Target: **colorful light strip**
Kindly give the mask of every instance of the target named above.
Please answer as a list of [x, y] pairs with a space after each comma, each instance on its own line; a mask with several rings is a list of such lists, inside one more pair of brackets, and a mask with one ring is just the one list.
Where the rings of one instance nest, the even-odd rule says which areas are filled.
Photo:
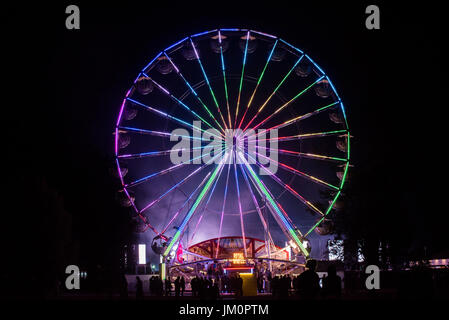
[[178, 68], [174, 63], [170, 57], [164, 52], [165, 57], [166, 57], [175, 69], [178, 75], [184, 82], [196, 98], [207, 112], [209, 116], [213, 119], [222, 131], [224, 130], [220, 123], [219, 123], [206, 105], [198, 95], [197, 93], [183, 75]]
[[349, 148], [349, 144], [350, 136], [348, 133], [347, 139], [348, 143], [347, 156], [347, 161], [345, 166], [344, 173], [342, 177], [340, 185], [339, 190], [334, 197], [333, 201], [332, 202], [327, 209], [323, 217], [313, 226], [310, 229], [305, 235], [306, 236], [310, 234], [325, 218], [330, 212], [339, 196], [340, 196], [342, 190], [346, 179], [349, 166], [349, 155], [350, 157]]
[[257, 117], [264, 108], [282, 85], [284, 83], [291, 73], [302, 59], [304, 56], [303, 54], [295, 63], [293, 66], [287, 73], [278, 85], [270, 95], [267, 99], [258, 110], [251, 120], [250, 121], [245, 127], [243, 131], [245, 131]]
[[279, 39], [281, 42], [290, 47], [294, 49], [300, 53], [300, 54], [304, 54], [305, 53], [301, 50], [295, 47], [282, 39]]
[[263, 183], [245, 159], [241, 155], [240, 157], [245, 165], [247, 171], [249, 172], [257, 187], [265, 197], [273, 210], [276, 214], [279, 217], [291, 238], [298, 246], [305, 257], [309, 257], [309, 253], [303, 245], [301, 240], [299, 238], [297, 233], [297, 229], [293, 227], [293, 225], [285, 218], [283, 213], [280, 208]]
[[334, 161], [345, 162], [348, 160], [344, 158], [333, 157], [315, 154], [298, 152], [284, 149], [275, 149], [266, 147], [258, 146], [256, 147], [267, 150], [272, 150], [273, 152], [277, 152], [283, 154], [291, 155], [292, 156], [308, 158], [320, 160], [325, 160]]
[[188, 37], [185, 37], [185, 38], [168, 47], [164, 50], [164, 53], [175, 47], [185, 41], [188, 40]]
[[195, 54], [197, 60], [201, 69], [203, 76], [207, 84], [212, 97], [216, 107], [220, 115], [224, 125], [227, 130], [227, 126], [222, 113], [219, 106], [218, 102], [216, 98], [213, 90], [210, 83], [203, 66], [200, 58], [193, 42], [191, 38], [190, 41], [190, 42]]
[[215, 181], [211, 191], [202, 210], [201, 209], [201, 214], [196, 224], [191, 237], [190, 236], [190, 241], [192, 241], [195, 236], [196, 232], [198, 229], [198, 227], [203, 219], [204, 213], [206, 212], [207, 206], [208, 206], [216, 187], [221, 175], [221, 170], [219, 174], [218, 173], [218, 177]]
[[255, 89], [254, 89], [247, 106], [244, 114], [239, 124], [238, 128], [240, 129], [242, 124], [249, 109], [252, 103], [254, 97], [261, 82], [273, 54], [277, 45], [278, 41], [277, 38], [268, 56], [267, 60], [263, 69], [258, 79]]
[[270, 241], [273, 242], [270, 231], [269, 231], [267, 223], [264, 218], [262, 212], [262, 211], [258, 203], [254, 193], [245, 170], [244, 169], [242, 164], [240, 164], [241, 170], [246, 183], [251, 195], [252, 200], [260, 219], [265, 231], [268, 236]]
[[318, 183], [335, 190], [339, 190], [339, 188], [331, 184], [317, 178], [313, 176], [307, 174], [292, 167], [278, 161], [277, 161], [259, 153], [255, 153], [260, 157], [268, 159], [273, 162], [276, 163], [283, 168], [297, 175], [301, 176], [310, 180], [314, 182]]
[[320, 77], [314, 82], [300, 92], [295, 96], [280, 107], [277, 109], [266, 118], [258, 124], [253, 128], [255, 130], [263, 124], [285, 108], [291, 103], [301, 96], [303, 94], [306, 92], [322, 79], [324, 77]]
[[220, 224], [219, 229], [218, 242], [217, 240], [218, 246], [216, 252], [216, 258], [218, 257], [219, 249], [220, 248], [219, 244], [221, 237], [222, 229], [224, 214], [225, 207], [227, 198], [228, 188], [229, 179], [230, 173], [230, 165], [228, 165], [227, 175], [225, 187], [224, 192], [222, 208], [221, 213]]
[[151, 80], [159, 89], [184, 108], [191, 113], [196, 117], [205, 123], [211, 128], [214, 128], [211, 124], [202, 117], [199, 115], [184, 103], [169, 92], [169, 91], [154, 80], [144, 73], [143, 74]]
[[230, 129], [232, 127], [231, 114], [230, 109], [228, 92], [226, 76], [226, 69], [225, 65], [224, 58], [222, 43], [222, 38], [220, 30], [219, 29], [218, 34], [220, 49], [220, 54], [222, 70], [224, 87], [225, 93], [226, 102], [228, 118], [229, 126]]
[[[206, 132], [206, 130], [197, 127], [185, 121], [166, 113], [157, 109], [153, 107], [151, 107], [136, 100], [127, 97], [127, 101], [129, 101], [136, 105], [137, 105], [146, 109], [152, 112], [160, 115], [169, 119], [177, 122], [192, 129], [201, 131], [202, 132]], [[211, 134], [218, 138], [222, 138], [214, 134], [210, 133]]]
[[211, 30], [195, 34], [191, 36], [190, 37], [190, 38], [202, 36], [216, 31], [218, 29], [214, 29], [212, 30]]
[[[118, 130], [129, 132], [131, 132], [141, 134], [145, 134], [163, 137], [171, 137], [173, 133], [157, 131], [143, 129], [130, 127], [122, 126], [118, 126], [120, 127], [117, 127], [116, 139], [118, 140], [119, 133]], [[193, 137], [182, 135], [177, 135], [180, 137], [188, 138], [202, 141], [202, 138], [197, 137]], [[115, 152], [118, 153], [118, 150]], [[117, 144], [118, 146], [118, 141]]]
[[203, 169], [208, 166], [208, 164], [204, 164], [204, 165], [198, 168], [191, 173], [183, 179], [174, 185], [170, 188], [164, 193], [159, 197], [151, 202], [146, 206], [142, 209], [141, 208], [140, 213], [142, 213], [160, 201], [167, 195], [172, 191], [186, 182], [192, 177]]
[[307, 138], [322, 137], [332, 135], [341, 134], [345, 134], [349, 132], [346, 130], [333, 130], [335, 131], [321, 132], [314, 133], [300, 134], [298, 135], [281, 137], [264, 139], [259, 139], [259, 141], [271, 141], [275, 140], [280, 141], [285, 141], [305, 139]]
[[243, 216], [243, 214], [241, 202], [240, 190], [237, 171], [236, 161], [234, 161], [234, 175], [235, 177], [237, 194], [239, 211], [241, 228], [243, 244], [244, 248], [244, 253], [245, 259], [247, 256], [246, 238], [245, 234]]
[[[144, 153], [128, 154], [118, 155], [117, 158], [122, 159], [137, 159], [145, 157], [154, 157], [166, 155], [170, 154], [172, 152], [181, 152], [185, 150], [186, 149], [169, 149], [171, 150], [158, 151], [142, 152]], [[202, 146], [200, 147], [195, 147], [191, 148], [191, 150], [204, 149], [209, 147], [207, 146]]]
[[220, 172], [217, 179], [215, 181], [211, 191], [207, 200], [203, 208], [202, 209], [200, 217], [197, 222], [197, 224], [196, 224], [190, 240], [191, 241], [193, 240], [199, 226], [206, 211], [208, 205], [211, 199], [221, 175], [221, 170]]
[[[149, 180], [150, 179], [163, 175], [186, 165], [193, 162], [194, 160], [201, 159], [207, 155], [208, 154], [202, 154], [202, 155], [195, 157], [194, 157], [187, 162], [183, 162], [170, 167], [160, 171], [156, 172], [144, 177], [134, 181], [125, 185], [125, 187], [132, 187]], [[213, 159], [217, 158], [217, 156], [216, 156], [210, 160], [213, 161]], [[222, 152], [219, 155], [221, 156]], [[207, 163], [204, 165], [208, 165]]]
[[155, 56], [156, 57], [152, 59], [154, 60], [152, 60], [143, 68], [141, 73], [144, 74], [145, 70], [148, 69], [151, 64], [153, 64], [153, 62], [157, 60], [162, 54], [162, 52], [159, 53], [159, 54]]
[[164, 250], [163, 256], [166, 257], [169, 253], [173, 246], [178, 240], [185, 227], [195, 211], [203, 199], [205, 195], [209, 190], [218, 173], [221, 169], [226, 161], [226, 160], [220, 163], [216, 168], [207, 182], [203, 189], [200, 193], [178, 229], [172, 239], [165, 251]]
[[334, 102], [322, 107], [317, 109], [313, 111], [286, 121], [283, 123], [275, 126], [269, 129], [273, 129], [275, 128], [277, 129], [282, 128], [291, 124], [308, 118], [314, 115], [316, 115], [328, 109], [333, 107], [339, 103], [340, 103], [339, 99], [338, 101]]
[[239, 112], [239, 107], [240, 103], [241, 93], [243, 82], [245, 68], [247, 56], [248, 46], [249, 41], [250, 37], [250, 32], [248, 31], [246, 36], [246, 40], [244, 53], [243, 60], [242, 69], [239, 87], [238, 96], [236, 107], [236, 113], [234, 127], [236, 126], [238, 116]]
[[210, 175], [212, 172], [213, 171], [209, 171], [207, 175], [203, 178], [202, 182], [194, 189], [181, 206], [176, 212], [164, 228], [161, 232], [163, 234], [164, 234], [173, 221], [176, 219], [179, 214], [185, 207], [189, 202], [190, 200], [199, 189], [203, 186], [206, 181], [206, 180]]
[[271, 130], [276, 129], [280, 129], [288, 126], [292, 124], [308, 118], [319, 113], [331, 108], [337, 104], [341, 101], [337, 101], [317, 109], [311, 112], [304, 114], [283, 122], [283, 123], [276, 125], [266, 129], [262, 129], [257, 132], [257, 133], [250, 136], [249, 137], [257, 136], [255, 137], [257, 137]]
[[247, 154], [249, 158], [253, 159], [258, 166], [263, 170], [268, 173], [268, 175], [280, 185], [287, 190], [304, 204], [311, 209], [322, 216], [324, 216], [324, 213], [309, 201], [302, 196], [295, 190], [289, 185], [283, 182], [277, 175], [273, 174], [264, 166], [253, 157], [251, 155]]

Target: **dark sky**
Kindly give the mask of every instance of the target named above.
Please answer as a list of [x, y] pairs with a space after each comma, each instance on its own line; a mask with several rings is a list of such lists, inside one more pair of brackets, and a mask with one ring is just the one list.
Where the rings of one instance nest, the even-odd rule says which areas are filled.
[[[347, 109], [350, 128], [353, 135], [352, 159], [355, 166], [362, 168], [380, 163], [384, 166], [376, 184], [395, 184], [410, 207], [403, 212], [398, 212], [408, 224], [416, 226], [416, 230], [398, 230], [398, 232], [410, 232], [444, 249], [445, 185], [437, 183], [445, 181], [445, 122], [447, 115], [447, 82], [442, 63], [444, 35], [442, 9], [437, 6], [423, 8], [406, 3], [394, 6], [379, 4], [381, 12], [381, 30], [366, 30], [364, 9], [369, 3], [352, 4], [314, 5], [304, 1], [288, 2], [219, 3], [167, 2], [141, 4], [126, 1], [93, 5], [86, 2], [77, 2], [81, 11], [81, 30], [70, 31], [65, 28], [65, 6], [73, 3], [17, 5], [2, 10], [2, 60], [7, 77], [3, 95], [3, 135], [6, 142], [7, 176], [12, 179], [23, 172], [46, 176], [52, 185], [64, 195], [67, 205], [78, 219], [80, 234], [96, 232], [82, 225], [94, 220], [105, 229], [112, 227], [117, 229], [120, 219], [112, 218], [105, 225], [99, 222], [107, 217], [99, 208], [111, 208], [110, 186], [103, 179], [107, 161], [113, 154], [112, 133], [121, 100], [138, 72], [150, 58], [169, 45], [185, 36], [217, 27], [236, 27], [249, 28], [275, 34], [305, 50], [316, 59], [337, 86]], [[92, 209], [88, 215], [81, 213], [84, 200]]]

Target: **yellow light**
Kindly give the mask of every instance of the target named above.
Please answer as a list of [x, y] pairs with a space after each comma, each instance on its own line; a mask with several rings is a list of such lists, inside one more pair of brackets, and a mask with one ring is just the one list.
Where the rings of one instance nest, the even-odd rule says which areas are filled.
[[233, 253], [233, 257], [234, 258], [230, 259], [232, 263], [239, 264], [245, 264], [246, 261], [245, 261], [243, 253], [239, 252], [235, 252], [237, 253]]

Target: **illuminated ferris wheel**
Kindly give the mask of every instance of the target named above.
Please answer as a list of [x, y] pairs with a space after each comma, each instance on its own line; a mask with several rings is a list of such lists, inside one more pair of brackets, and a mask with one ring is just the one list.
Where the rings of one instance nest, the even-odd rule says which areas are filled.
[[[348, 173], [350, 149], [350, 136], [343, 103], [329, 77], [306, 53], [276, 36], [248, 29], [216, 29], [187, 37], [168, 47], [154, 57], [140, 72], [123, 100], [115, 128], [115, 158], [122, 189], [122, 202], [133, 209], [140, 222], [140, 231], [154, 232], [154, 248], [166, 257], [181, 244], [185, 247], [208, 237], [218, 239], [237, 234], [242, 237], [245, 256], [247, 251], [245, 239], [263, 234], [266, 241], [275, 242], [282, 235], [298, 253], [307, 258], [310, 254], [308, 236], [315, 230], [319, 235], [329, 233], [333, 225], [329, 214], [340, 205], [339, 199]], [[323, 193], [328, 196], [323, 202]]]

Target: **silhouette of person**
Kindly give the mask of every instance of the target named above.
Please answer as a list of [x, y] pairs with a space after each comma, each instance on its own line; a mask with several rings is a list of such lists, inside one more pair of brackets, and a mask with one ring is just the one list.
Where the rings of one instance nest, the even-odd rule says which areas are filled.
[[306, 266], [307, 270], [300, 274], [298, 278], [298, 286], [299, 294], [302, 299], [315, 299], [320, 290], [319, 281], [319, 275], [315, 272], [316, 266], [316, 260], [311, 259], [307, 261]]
[[128, 296], [128, 285], [126, 277], [124, 273], [122, 273], [120, 277], [119, 292], [120, 297], [123, 298], [127, 298]]
[[213, 295], [213, 299], [216, 300], [220, 297], [220, 293], [218, 284], [216, 281], [213, 286], [213, 291], [212, 289]]
[[327, 272], [327, 276], [323, 280], [323, 296], [332, 299], [339, 299], [341, 296], [341, 279], [337, 274], [335, 265], [329, 265]]
[[243, 294], [243, 280], [238, 274], [237, 281], [237, 289], [239, 293], [237, 294], [240, 296], [244, 295]]
[[180, 280], [180, 286], [181, 292], [181, 296], [183, 296], [185, 289], [185, 280], [183, 276], [182, 276]]
[[195, 297], [198, 295], [198, 277], [196, 276], [191, 280], [191, 284], [192, 296]]
[[143, 297], [143, 285], [142, 281], [139, 276], [136, 276], [136, 298], [138, 299], [142, 299]]
[[175, 281], [174, 283], [175, 287], [175, 296], [178, 297], [179, 297], [180, 293], [180, 288], [181, 284], [180, 281], [180, 277], [178, 276]]
[[170, 297], [171, 293], [172, 284], [169, 277], [167, 277], [165, 281], [165, 295]]

